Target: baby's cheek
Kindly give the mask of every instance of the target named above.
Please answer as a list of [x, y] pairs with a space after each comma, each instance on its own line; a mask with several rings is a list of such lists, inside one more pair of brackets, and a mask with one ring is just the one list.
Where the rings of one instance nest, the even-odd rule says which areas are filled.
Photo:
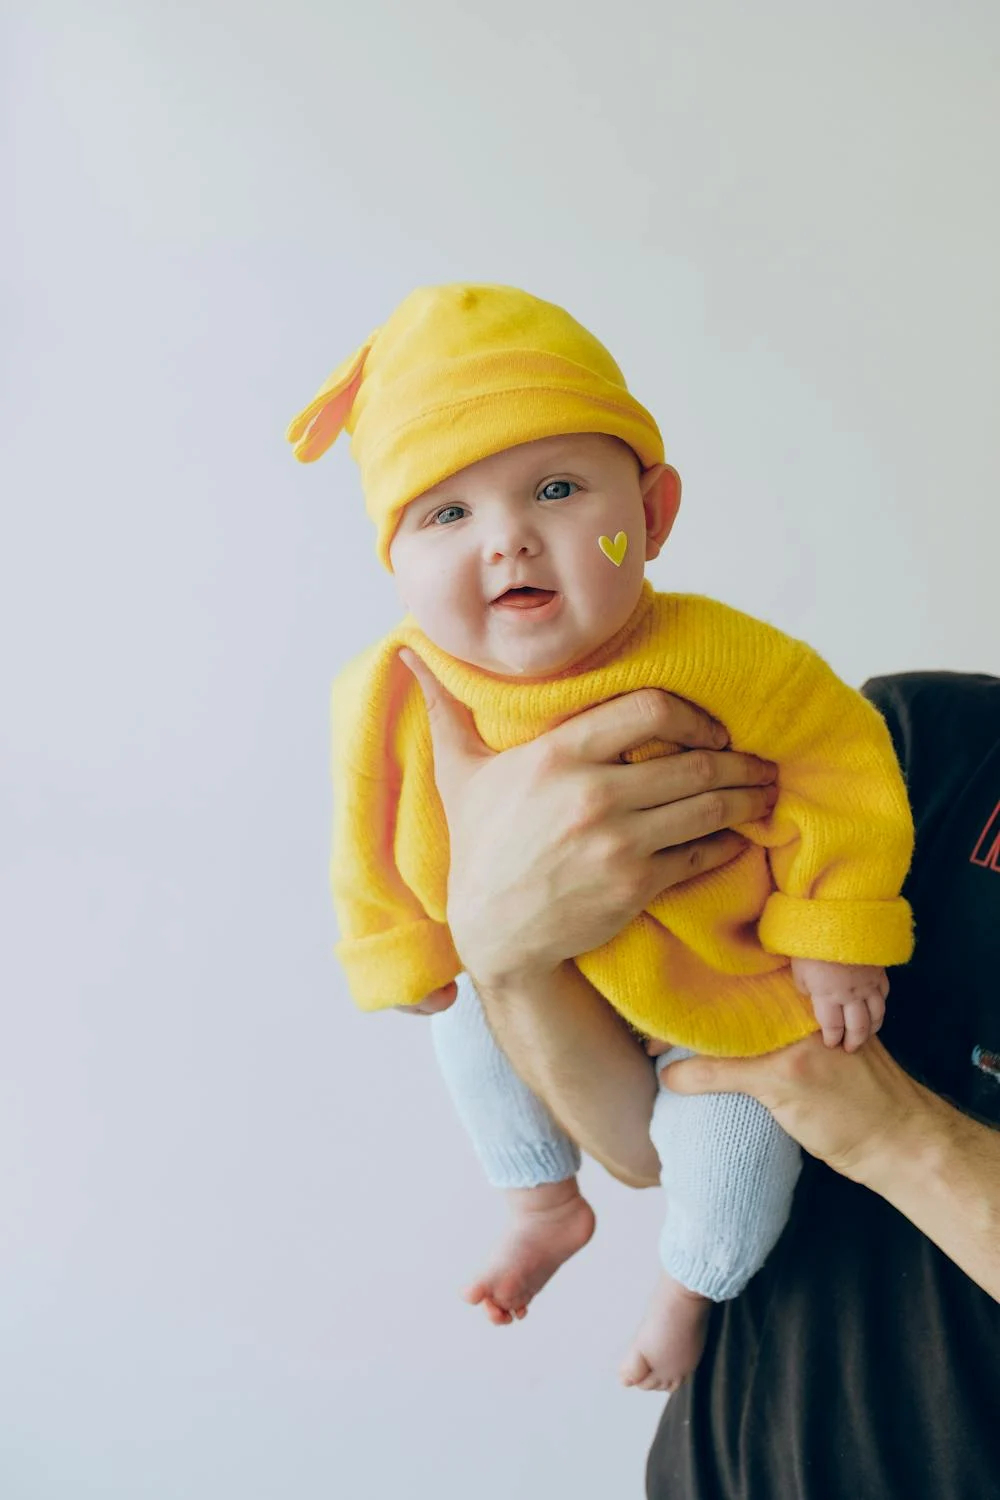
[[480, 615], [473, 606], [481, 601], [475, 580], [471, 585], [457, 569], [442, 568], [437, 574], [421, 578], [419, 587], [411, 585], [409, 603], [410, 610], [418, 625], [437, 646], [460, 659], [472, 659], [479, 644]]
[[616, 534], [597, 531], [584, 548], [576, 548], [572, 563], [575, 581], [590, 605], [592, 615], [611, 635], [624, 625], [638, 602], [644, 576], [644, 538], [629, 535], [625, 555], [618, 566], [599, 547], [600, 536], [605, 536], [612, 544]]

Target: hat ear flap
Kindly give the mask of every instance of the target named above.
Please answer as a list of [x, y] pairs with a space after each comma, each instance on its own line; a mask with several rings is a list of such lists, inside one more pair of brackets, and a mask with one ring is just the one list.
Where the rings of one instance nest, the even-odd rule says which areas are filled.
[[302, 462], [311, 462], [321, 457], [334, 442], [346, 425], [363, 376], [364, 366], [376, 336], [372, 334], [360, 348], [334, 371], [313, 400], [289, 425], [286, 435], [293, 448], [294, 457]]

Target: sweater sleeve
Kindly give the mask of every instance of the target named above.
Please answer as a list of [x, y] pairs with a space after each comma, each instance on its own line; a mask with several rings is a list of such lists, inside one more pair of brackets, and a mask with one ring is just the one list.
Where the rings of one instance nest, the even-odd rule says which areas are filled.
[[814, 651], [795, 642], [795, 659], [785, 658], [786, 677], [756, 700], [763, 705], [745, 745], [779, 764], [779, 799], [759, 838], [767, 847], [775, 888], [764, 907], [757, 932], [763, 947], [772, 953], [847, 963], [888, 965], [906, 962], [912, 951], [912, 915], [900, 892], [913, 852], [913, 825], [903, 780], [885, 721], [863, 697], [841, 681]]
[[397, 869], [395, 849], [402, 771], [389, 754], [390, 700], [384, 671], [360, 680], [360, 669], [352, 668], [334, 685], [332, 718], [334, 818], [331, 887], [340, 936], [336, 951], [356, 1005], [366, 1011], [418, 1003], [430, 993], [455, 978], [461, 967], [447, 924], [433, 918]]

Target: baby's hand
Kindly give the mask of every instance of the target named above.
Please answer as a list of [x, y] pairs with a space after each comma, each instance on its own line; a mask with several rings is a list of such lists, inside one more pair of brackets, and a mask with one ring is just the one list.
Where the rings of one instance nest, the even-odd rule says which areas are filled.
[[453, 1005], [457, 996], [457, 984], [453, 981], [448, 984], [434, 991], [417, 1004], [393, 1007], [397, 1010], [407, 1014], [432, 1015], [445, 1011]]
[[845, 1052], [857, 1051], [881, 1026], [885, 1012], [885, 999], [889, 989], [889, 982], [884, 969], [875, 966], [842, 964], [819, 960], [791, 958], [792, 973], [799, 991], [811, 998], [815, 1016], [821, 1027], [825, 1044], [831, 1048], [843, 1044]]

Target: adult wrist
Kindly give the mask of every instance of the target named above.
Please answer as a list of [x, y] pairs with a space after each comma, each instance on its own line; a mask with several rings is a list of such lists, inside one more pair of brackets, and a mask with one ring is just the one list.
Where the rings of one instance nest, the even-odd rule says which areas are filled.
[[479, 996], [502, 1003], [551, 984], [552, 980], [562, 969], [571, 965], [571, 960], [556, 962], [530, 959], [521, 954], [515, 963], [498, 959], [489, 964], [466, 963], [466, 970]]
[[869, 1141], [865, 1150], [848, 1173], [855, 1180], [888, 1200], [905, 1193], [910, 1184], [918, 1187], [946, 1174], [951, 1142], [952, 1109], [930, 1091], [910, 1080], [914, 1094], [907, 1107], [901, 1107], [889, 1127]]

